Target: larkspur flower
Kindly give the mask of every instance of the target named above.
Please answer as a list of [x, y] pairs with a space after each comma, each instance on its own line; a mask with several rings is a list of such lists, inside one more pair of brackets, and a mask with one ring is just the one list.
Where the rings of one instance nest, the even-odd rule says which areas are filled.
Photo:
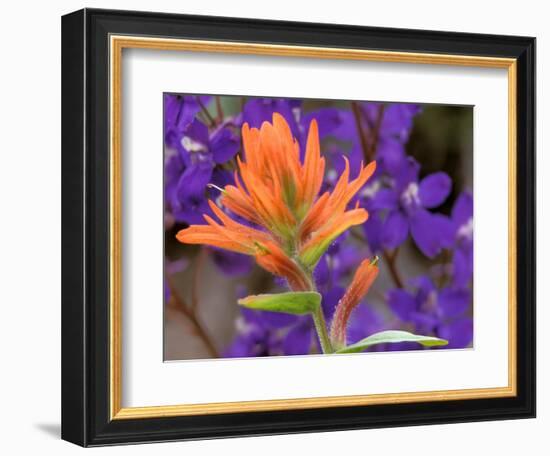
[[453, 225], [454, 231], [453, 272], [452, 273], [454, 287], [465, 287], [471, 282], [473, 274], [473, 201], [472, 194], [463, 192], [457, 199], [453, 207], [451, 214], [451, 220]]
[[[214, 188], [207, 188], [209, 183], [222, 187], [233, 182], [233, 174], [226, 169], [227, 163], [233, 159], [240, 146], [240, 142], [226, 121], [209, 128], [197, 118], [197, 114], [209, 103], [211, 96], [185, 96], [166, 94], [164, 98], [165, 139], [166, 151], [165, 174], [166, 229], [170, 229], [175, 223], [204, 223], [203, 214], [213, 215], [207, 202], [207, 197], [217, 197], [218, 191]], [[251, 271], [252, 263], [248, 257], [231, 252], [213, 249], [211, 256], [216, 266], [227, 276], [241, 276]]]
[[439, 206], [445, 201], [451, 190], [451, 180], [448, 175], [443, 172], [436, 172], [428, 175], [419, 181], [419, 164], [411, 157], [407, 157], [393, 176], [389, 186], [384, 186], [373, 192], [371, 200], [367, 207], [375, 214], [364, 227], [370, 245], [375, 250], [396, 248], [405, 241], [409, 233], [417, 246], [427, 257], [432, 258], [440, 252], [442, 248], [447, 247], [450, 233], [452, 228], [447, 217], [429, 210]]
[[280, 114], [274, 113], [272, 124], [264, 122], [260, 129], [250, 128], [247, 123], [243, 125], [242, 132], [246, 161], [237, 158], [239, 171], [235, 173], [235, 185], [227, 185], [222, 191], [221, 204], [232, 212], [248, 221], [250, 225], [240, 223], [228, 215], [210, 199], [209, 206], [220, 222], [216, 221], [208, 215], [204, 215], [207, 225], [193, 225], [177, 234], [178, 240], [183, 243], [210, 245], [253, 256], [259, 265], [275, 275], [286, 278], [292, 290], [312, 290], [311, 273], [325, 251], [338, 236], [352, 226], [364, 223], [368, 217], [367, 210], [358, 207], [348, 210], [347, 206], [352, 198], [362, 187], [375, 170], [375, 162], [360, 168], [359, 175], [351, 181], [348, 164], [331, 193], [326, 192], [319, 196], [325, 169], [325, 160], [321, 157], [317, 124], [313, 119], [310, 125], [303, 163], [300, 159], [299, 146], [286, 121]]
[[193, 121], [200, 110], [202, 105], [206, 105], [211, 97], [207, 96], [185, 96], [174, 94], [164, 94], [164, 129], [165, 143], [168, 147], [177, 148], [185, 131]]
[[213, 132], [209, 132], [208, 127], [195, 118], [187, 127], [182, 136], [176, 155], [170, 157], [169, 168], [172, 174], [177, 174], [178, 166], [181, 171], [175, 185], [170, 178], [167, 183], [172, 191], [168, 195], [174, 217], [178, 221], [189, 223], [202, 223], [202, 214], [210, 212], [206, 199], [207, 185], [211, 183], [219, 184], [227, 180], [224, 171], [216, 166], [227, 162], [233, 158], [239, 149], [239, 141], [233, 133], [222, 125], [216, 128]]
[[468, 346], [473, 336], [473, 325], [472, 318], [468, 314], [471, 298], [471, 290], [464, 288], [456, 288], [449, 286], [438, 288], [428, 276], [421, 276], [411, 281], [411, 290], [401, 289], [391, 290], [388, 294], [388, 305], [401, 321], [422, 333], [435, 335], [446, 339], [450, 342], [447, 348], [462, 348]]

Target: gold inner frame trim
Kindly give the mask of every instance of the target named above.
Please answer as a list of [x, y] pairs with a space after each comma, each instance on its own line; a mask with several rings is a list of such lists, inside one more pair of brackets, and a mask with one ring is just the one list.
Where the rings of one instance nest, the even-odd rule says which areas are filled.
[[[111, 35], [110, 43], [110, 254], [110, 419], [132, 419], [265, 411], [404, 403], [509, 397], [517, 395], [517, 339], [516, 330], [517, 308], [516, 269], [517, 265], [516, 234], [516, 189], [517, 169], [516, 165], [517, 75], [517, 59], [476, 56], [397, 52], [324, 47], [317, 47], [195, 40]], [[122, 407], [122, 257], [121, 253], [122, 215], [122, 146], [121, 141], [122, 49], [147, 49], [163, 51], [183, 51], [311, 58], [460, 66], [508, 69], [508, 174], [509, 187], [508, 202], [508, 366], [508, 385], [504, 387], [416, 392], [249, 401], [140, 407]]]

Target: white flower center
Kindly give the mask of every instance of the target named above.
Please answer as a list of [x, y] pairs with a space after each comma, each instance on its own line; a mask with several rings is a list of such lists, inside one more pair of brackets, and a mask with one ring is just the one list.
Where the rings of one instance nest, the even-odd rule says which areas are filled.
[[419, 194], [419, 185], [415, 182], [411, 182], [402, 194], [401, 198], [403, 203], [408, 206], [415, 204], [419, 204], [420, 202], [418, 192]]
[[334, 169], [330, 169], [327, 173], [327, 180], [330, 182], [335, 182], [338, 176], [336, 171]]
[[205, 145], [199, 142], [194, 140], [187, 136], [184, 136], [181, 141], [182, 146], [188, 151], [191, 152], [201, 152], [206, 151], [206, 149]]
[[460, 226], [458, 230], [457, 235], [459, 238], [464, 238], [470, 240], [473, 238], [473, 228], [474, 230], [473, 221], [473, 217], [470, 217], [468, 221], [464, 224]]
[[365, 186], [363, 190], [359, 194], [363, 197], [372, 198], [379, 191], [381, 187], [381, 185], [380, 181], [374, 181], [372, 184]]

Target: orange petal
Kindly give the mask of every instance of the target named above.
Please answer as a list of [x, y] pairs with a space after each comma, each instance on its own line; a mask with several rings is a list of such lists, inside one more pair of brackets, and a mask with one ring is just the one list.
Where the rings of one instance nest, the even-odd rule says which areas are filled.
[[304, 188], [304, 192], [303, 196], [304, 202], [311, 204], [319, 192], [324, 174], [324, 160], [321, 167], [320, 146], [317, 122], [314, 118], [310, 123], [306, 147], [303, 172]]
[[176, 236], [177, 240], [182, 243], [191, 244], [203, 244], [221, 248], [232, 251], [245, 254], [252, 255], [254, 252], [240, 244], [222, 235], [214, 228], [208, 225], [194, 225], [179, 231]]
[[369, 260], [364, 260], [358, 268], [350, 285], [338, 304], [335, 311], [331, 326], [330, 337], [336, 348], [346, 346], [346, 330], [349, 318], [353, 310], [360, 302], [367, 293], [377, 276], [379, 270], [376, 264], [378, 260], [376, 257], [373, 261]]
[[332, 219], [331, 223], [311, 235], [311, 238], [300, 248], [300, 259], [302, 263], [309, 267], [315, 266], [322, 255], [337, 237], [352, 226], [364, 223], [368, 218], [368, 212], [364, 209], [361, 208], [348, 211], [335, 218]]

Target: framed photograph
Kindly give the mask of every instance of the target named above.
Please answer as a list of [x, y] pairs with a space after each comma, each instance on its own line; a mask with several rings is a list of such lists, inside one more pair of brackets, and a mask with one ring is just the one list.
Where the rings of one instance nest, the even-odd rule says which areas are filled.
[[83, 446], [535, 417], [535, 38], [85, 9], [62, 18], [62, 438]]

